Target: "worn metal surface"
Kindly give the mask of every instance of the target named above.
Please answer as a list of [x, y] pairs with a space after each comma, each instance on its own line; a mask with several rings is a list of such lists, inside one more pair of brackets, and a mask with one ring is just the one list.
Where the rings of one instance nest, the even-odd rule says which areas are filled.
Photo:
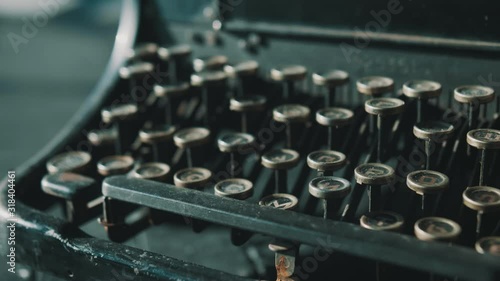
[[211, 194], [203, 193], [187, 189], [176, 188], [172, 185], [159, 183], [137, 179], [130, 179], [124, 176], [115, 176], [106, 179], [103, 184], [102, 195], [126, 202], [131, 202], [161, 210], [255, 232], [279, 238], [315, 246], [328, 247], [334, 250], [366, 258], [450, 276], [459, 276], [467, 280], [496, 280], [499, 276], [498, 258], [478, 254], [468, 249], [460, 247], [450, 247], [446, 244], [422, 242], [412, 237], [393, 233], [377, 232], [363, 229], [358, 226], [331, 220], [324, 220], [320, 218], [294, 212], [288, 212], [269, 207], [265, 207], [243, 201], [217, 197]]

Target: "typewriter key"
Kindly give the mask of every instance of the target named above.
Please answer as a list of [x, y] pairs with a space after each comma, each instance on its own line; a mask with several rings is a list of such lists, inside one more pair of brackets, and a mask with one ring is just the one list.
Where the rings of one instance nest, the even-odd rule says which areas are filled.
[[259, 66], [258, 62], [253, 60], [247, 60], [249, 61], [244, 61], [234, 65], [228, 65], [224, 66], [224, 71], [228, 77], [234, 78], [235, 80], [237, 96], [244, 96], [244, 90], [247, 84], [251, 83], [248, 78], [251, 77], [256, 77]]
[[113, 128], [116, 132], [117, 136], [115, 140], [115, 152], [118, 154], [122, 152], [124, 139], [126, 137], [124, 130], [125, 130], [123, 122], [127, 120], [132, 119], [137, 115], [138, 109], [137, 105], [133, 104], [122, 104], [120, 105], [115, 105], [105, 108], [101, 110], [101, 117], [104, 123], [113, 123]]
[[308, 107], [297, 104], [286, 104], [277, 107], [273, 109], [273, 118], [276, 122], [280, 122], [285, 123], [286, 127], [286, 135], [287, 143], [286, 141], [287, 148], [292, 148], [292, 123], [305, 123], [309, 120], [310, 110]]
[[133, 60], [138, 61], [145, 59], [149, 59], [154, 58], [156, 57], [159, 46], [155, 43], [149, 42], [147, 43], [143, 43], [139, 44], [132, 49], [129, 50], [126, 55], [129, 60]]
[[291, 242], [285, 241], [281, 239], [274, 239], [268, 246], [269, 250], [275, 253], [275, 266], [277, 273], [277, 281], [298, 281], [299, 279], [292, 277], [294, 273], [295, 269], [296, 259], [298, 252], [298, 246]]
[[149, 74], [154, 71], [154, 66], [152, 63], [146, 62], [138, 62], [127, 66], [121, 67], [119, 71], [120, 77], [123, 79], [131, 79], [131, 80], [140, 78], [145, 76]]
[[450, 137], [454, 130], [454, 126], [450, 124], [444, 122], [438, 121], [426, 121], [415, 124], [413, 128], [413, 133], [417, 138], [425, 140], [426, 166], [426, 170], [430, 170], [430, 157], [431, 141], [438, 143], [444, 142]]
[[496, 236], [490, 236], [488, 237], [484, 237], [478, 240], [475, 244], [475, 248], [478, 253], [484, 254], [488, 254], [496, 256], [500, 256], [500, 237]]
[[483, 185], [484, 180], [484, 176], [486, 152], [487, 149], [500, 149], [500, 130], [488, 129], [478, 129], [467, 132], [467, 142], [469, 145], [481, 150], [480, 170], [479, 181], [479, 185]]
[[369, 212], [375, 211], [379, 211], [381, 207], [381, 185], [391, 184], [395, 178], [395, 173], [393, 168], [387, 165], [379, 163], [367, 163], [358, 166], [354, 171], [357, 184], [366, 185], [368, 188], [369, 208]]
[[283, 193], [287, 191], [287, 170], [292, 168], [296, 166], [298, 162], [300, 157], [299, 153], [293, 150], [287, 149], [281, 149], [268, 152], [261, 156], [261, 163], [264, 167], [269, 168], [275, 170], [275, 192], [279, 193]]
[[124, 174], [128, 173], [133, 168], [134, 164], [134, 160], [131, 156], [121, 155], [114, 155], [112, 156], [108, 156], [101, 159], [97, 164], [97, 169], [100, 175], [104, 176], [108, 176]]
[[166, 164], [162, 163], [154, 162], [150, 162], [148, 163], [144, 163], [140, 165], [133, 169], [131, 175], [136, 178], [152, 180], [161, 182], [165, 181], [166, 177], [170, 170], [170, 166]]
[[208, 183], [212, 175], [210, 171], [204, 168], [193, 167], [191, 168], [187, 168], [177, 171], [174, 175], [174, 182], [175, 186], [187, 188], [200, 190], [204, 188]]
[[197, 73], [191, 75], [191, 86], [201, 87], [201, 95], [203, 107], [205, 111], [205, 117], [204, 119], [207, 124], [210, 123], [208, 119], [212, 119], [215, 116], [212, 112], [211, 104], [209, 98], [209, 89], [217, 85], [220, 85], [226, 81], [227, 77], [225, 73], [221, 71], [206, 71]]
[[232, 111], [241, 112], [241, 130], [244, 134], [248, 131], [247, 122], [247, 112], [260, 111], [264, 110], [267, 100], [264, 96], [253, 95], [255, 96], [236, 97], [230, 98], [230, 110]]
[[157, 52], [160, 59], [168, 62], [168, 73], [171, 83], [178, 83], [178, 72], [179, 72], [178, 68], [179, 60], [187, 57], [191, 54], [192, 50], [189, 45], [175, 45], [177, 46], [164, 47], [160, 47]]
[[[214, 192], [216, 196], [231, 198], [239, 200], [245, 200], [249, 198], [253, 195], [253, 184], [248, 180], [240, 178], [231, 178], [218, 182], [214, 187]], [[236, 228], [231, 228], [231, 240], [234, 245], [239, 246], [243, 244], [248, 241], [252, 237], [252, 233], [247, 231]]]
[[192, 163], [191, 150], [192, 147], [200, 146], [209, 142], [210, 138], [210, 130], [200, 127], [193, 127], [189, 128], [183, 129], [177, 132], [174, 136], [174, 142], [176, 146], [182, 149], [186, 149], [186, 152], [188, 167], [192, 167]]
[[428, 241], [445, 241], [450, 242], [457, 239], [461, 233], [461, 229], [460, 225], [453, 221], [449, 219], [440, 217], [426, 217], [416, 221], [414, 227], [414, 231], [415, 235], [419, 240]]
[[165, 111], [165, 119], [167, 125], [172, 125], [172, 105], [171, 98], [173, 98], [187, 94], [190, 88], [189, 83], [183, 82], [182, 83], [167, 85], [155, 85], [153, 89], [155, 96], [165, 99], [166, 106]]
[[244, 61], [234, 65], [225, 65], [224, 68], [225, 73], [230, 77], [239, 77], [252, 75], [256, 75], [259, 65], [257, 61], [251, 60], [247, 60], [249, 61]]
[[253, 184], [249, 180], [238, 178], [232, 178], [230, 179], [224, 180], [217, 183], [214, 187], [215, 195], [223, 197], [234, 198], [234, 199], [245, 200], [253, 195]]
[[43, 177], [41, 184], [42, 190], [49, 195], [64, 199], [66, 203], [66, 214], [68, 222], [78, 223], [85, 219], [88, 215], [87, 206], [88, 201], [98, 196], [100, 189], [96, 181], [89, 177], [69, 172], [63, 172], [61, 173], [49, 174]]
[[224, 66], [228, 63], [228, 59], [226, 56], [222, 55], [213, 55], [215, 56], [210, 56], [195, 58], [193, 61], [193, 68], [195, 72], [209, 71], [218, 70], [222, 70]]
[[62, 172], [67, 172], [84, 173], [88, 167], [91, 161], [91, 156], [89, 153], [81, 151], [72, 151], [70, 152], [63, 153], [55, 156], [48, 160], [46, 164], [47, 171], [51, 174]]
[[146, 62], [136, 62], [136, 63], [126, 66], [120, 68], [119, 73], [120, 77], [123, 79], [129, 80], [130, 94], [135, 103], [140, 104], [138, 103], [143, 103], [146, 99], [139, 100], [139, 94], [137, 94], [138, 89], [137, 84], [138, 81], [146, 76], [151, 74], [154, 71], [155, 67], [152, 63]]
[[300, 81], [305, 79], [307, 74], [307, 70], [304, 66], [298, 65], [289, 65], [287, 66], [279, 67], [271, 69], [270, 74], [271, 79], [277, 82], [282, 82], [283, 88], [283, 95], [282, 97], [286, 100], [294, 96], [295, 89], [294, 84], [296, 81]]
[[481, 231], [483, 214], [485, 213], [500, 212], [500, 190], [492, 187], [484, 186], [475, 186], [473, 187], [469, 187], [464, 191], [462, 195], [463, 199], [463, 204], [469, 208], [473, 210], [477, 211], [476, 233], [478, 237], [481, 235]]
[[441, 84], [433, 81], [425, 80], [415, 80], [404, 83], [403, 87], [403, 91], [404, 95], [410, 98], [417, 98], [417, 123], [422, 121], [422, 100], [427, 100], [433, 98], [437, 98], [441, 93], [442, 89]]
[[259, 201], [259, 205], [264, 206], [268, 206], [284, 210], [294, 210], [298, 205], [298, 199], [294, 196], [290, 194], [280, 193], [275, 193], [264, 197]]
[[94, 130], [90, 132], [87, 134], [87, 138], [92, 145], [95, 146], [101, 146], [115, 143], [117, 137], [117, 133], [116, 130], [110, 129], [104, 129], [102, 130]]
[[347, 125], [351, 123], [353, 119], [354, 115], [352, 111], [348, 109], [336, 107], [330, 107], [328, 108], [321, 109], [316, 112], [316, 121], [321, 125], [328, 127], [328, 148], [333, 150], [333, 128], [339, 128]]
[[325, 107], [329, 107], [334, 105], [335, 101], [335, 96], [336, 88], [345, 84], [349, 81], [349, 75], [347, 72], [340, 70], [333, 70], [326, 72], [322, 73], [318, 72], [312, 74], [312, 79], [314, 84], [318, 86], [325, 86], [328, 92], [325, 95]]
[[394, 98], [375, 98], [369, 100], [365, 102], [365, 111], [370, 114], [377, 116], [377, 128], [378, 132], [377, 151], [377, 159], [381, 162], [382, 154], [382, 148], [383, 144], [382, 141], [382, 137], [385, 133], [383, 129], [382, 118], [384, 116], [400, 114], [404, 109], [405, 102], [401, 100]]
[[[275, 253], [275, 264], [277, 271], [277, 280], [289, 280], [282, 278], [287, 278], [292, 276], [294, 272], [296, 252], [297, 248], [291, 243], [278, 239], [269, 244], [269, 249]], [[294, 210], [298, 205], [298, 199], [294, 196], [290, 194], [280, 193], [274, 193], [263, 198], [259, 201], [259, 205], [264, 206], [268, 206], [284, 210]]]
[[358, 92], [362, 94], [376, 97], [381, 95], [384, 93], [392, 92], [394, 89], [394, 83], [393, 79], [387, 77], [379, 76], [367, 76], [369, 77], [364, 77], [357, 80], [356, 85]]
[[407, 175], [407, 186], [412, 190], [421, 196], [421, 208], [424, 214], [426, 214], [432, 210], [432, 202], [431, 198], [432, 194], [440, 193], [449, 187], [449, 180], [447, 176], [439, 172], [428, 170], [421, 170], [412, 172]]
[[[402, 227], [404, 223], [404, 218], [400, 215], [394, 212], [386, 211], [381, 211], [377, 212], [370, 212], [364, 215], [360, 219], [360, 223], [361, 227], [371, 230], [380, 231], [389, 231], [398, 232]], [[376, 277], [375, 280], [383, 280], [380, 275], [382, 270], [381, 269], [384, 264], [377, 261], [375, 264], [375, 273]]]
[[468, 125], [470, 130], [474, 128], [475, 119], [480, 107], [476, 108], [475, 109], [475, 105], [479, 105], [488, 103], [494, 100], [494, 96], [495, 92], [492, 88], [483, 86], [475, 85], [469, 85], [465, 86], [461, 86], [454, 89], [454, 99], [459, 102], [464, 104], [468, 104]]
[[253, 146], [255, 142], [255, 138], [252, 135], [244, 133], [231, 133], [221, 136], [218, 140], [218, 146], [220, 151], [226, 153], [230, 153], [230, 158], [231, 176], [234, 177], [236, 168], [236, 154], [245, 152], [245, 150]]
[[152, 128], [143, 129], [139, 131], [139, 137], [141, 142], [145, 143], [150, 144], [153, 150], [153, 160], [158, 163], [160, 159], [159, 148], [159, 143], [166, 142], [172, 139], [173, 136], [177, 129], [177, 126], [165, 125], [159, 125]]
[[323, 219], [331, 218], [332, 220], [339, 210], [341, 206], [342, 200], [351, 192], [351, 187], [350, 182], [342, 178], [328, 176], [326, 177], [318, 177], [311, 180], [309, 184], [309, 193], [313, 196], [322, 200], [323, 206]]
[[371, 212], [364, 215], [360, 218], [360, 225], [364, 228], [372, 230], [383, 231], [399, 231], [402, 227], [404, 223], [404, 218], [400, 215], [394, 212], [386, 211], [381, 211], [379, 212]]
[[317, 151], [312, 151], [307, 157], [307, 165], [312, 169], [317, 170], [317, 175], [322, 177], [325, 171], [334, 171], [341, 168], [345, 165], [346, 161], [346, 157], [343, 153], [331, 150], [321, 150]]

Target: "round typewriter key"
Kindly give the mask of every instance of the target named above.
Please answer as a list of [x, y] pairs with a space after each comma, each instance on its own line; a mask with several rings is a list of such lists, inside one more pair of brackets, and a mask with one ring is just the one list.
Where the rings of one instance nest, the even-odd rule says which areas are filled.
[[484, 237], [478, 240], [475, 244], [475, 248], [478, 253], [484, 254], [488, 254], [496, 256], [500, 256], [500, 237], [496, 236], [490, 236], [488, 237]]
[[174, 142], [176, 146], [182, 149], [186, 149], [188, 167], [192, 167], [191, 148], [193, 147], [200, 146], [209, 142], [210, 138], [210, 130], [200, 127], [191, 127], [193, 128], [188, 128], [178, 131], [174, 136]]
[[[364, 215], [360, 219], [360, 226], [366, 229], [378, 231], [387, 231], [398, 232], [402, 227], [404, 223], [404, 218], [400, 215], [398, 213], [386, 211], [379, 211], [377, 212], [370, 212]], [[385, 280], [380, 276], [382, 271], [381, 268], [386, 265], [377, 261], [375, 264], [375, 280]]]
[[221, 85], [226, 82], [227, 77], [225, 73], [221, 71], [205, 71], [203, 72], [199, 72], [191, 75], [191, 85], [198, 87], [201, 87], [201, 96], [203, 107], [205, 111], [205, 116], [204, 120], [206, 124], [212, 123], [210, 121], [215, 115], [213, 111], [212, 105], [213, 101], [209, 100], [209, 97], [214, 95], [208, 93], [217, 88], [217, 85]]
[[241, 200], [245, 200], [253, 195], [253, 184], [249, 180], [238, 178], [232, 178], [230, 179], [224, 180], [217, 183], [214, 187], [215, 195], [224, 197], [233, 198]]
[[193, 68], [196, 72], [200, 72], [210, 70], [222, 70], [224, 66], [228, 63], [228, 59], [226, 56], [222, 55], [216, 55], [212, 56], [200, 57], [193, 60]]
[[476, 186], [472, 187], [468, 187], [463, 193], [463, 203], [468, 207], [474, 210], [482, 212], [493, 212], [500, 211], [500, 190], [492, 187], [484, 186]]
[[239, 97], [234, 97], [230, 99], [230, 110], [232, 111], [241, 112], [241, 131], [245, 133], [248, 131], [247, 124], [247, 112], [260, 111], [264, 110], [267, 101], [266, 97], [255, 95], [251, 96]]
[[197, 73], [191, 75], [191, 85], [199, 87], [204, 87], [223, 82], [227, 79], [227, 77], [225, 73], [221, 71], [206, 71]]
[[171, 125], [172, 123], [172, 105], [171, 98], [173, 98], [187, 94], [190, 88], [189, 83], [183, 82], [182, 83], [167, 85], [158, 85], [160, 84], [155, 85], [153, 89], [155, 96], [165, 99], [165, 114], [166, 124]]
[[253, 60], [247, 60], [249, 61], [244, 61], [234, 65], [228, 65], [224, 66], [224, 70], [228, 77], [234, 78], [237, 96], [244, 96], [244, 90], [254, 81], [250, 78], [256, 77], [259, 66], [258, 62]]
[[387, 77], [379, 76], [370, 76], [368, 77], [364, 77], [356, 81], [356, 85], [358, 92], [365, 95], [378, 96], [384, 93], [391, 92], [394, 90], [394, 83], [393, 79]]
[[328, 176], [326, 177], [318, 177], [311, 180], [309, 184], [309, 193], [313, 196], [322, 200], [323, 206], [323, 219], [332, 218], [336, 215], [338, 211], [341, 206], [342, 200], [349, 194], [351, 190], [351, 186], [349, 182], [342, 178]]
[[454, 99], [459, 102], [464, 104], [468, 104], [468, 123], [469, 129], [473, 129], [477, 112], [479, 111], [479, 107], [475, 108], [474, 104], [479, 104], [479, 105], [488, 103], [494, 100], [495, 91], [492, 88], [478, 85], [468, 85], [466, 86], [462, 86], [455, 88], [454, 93]]
[[[129, 80], [130, 95], [136, 104], [141, 104], [146, 101], [146, 97], [142, 97], [140, 93], [138, 93], [138, 87], [136, 87], [138, 81], [146, 76], [151, 74], [155, 70], [155, 66], [151, 63], [147, 62], [138, 62], [133, 64], [126, 66], [120, 68], [119, 73], [121, 78]], [[141, 97], [141, 99], [138, 98]]]
[[473, 210], [477, 211], [476, 232], [477, 237], [481, 237], [482, 228], [483, 214], [488, 213], [500, 212], [500, 190], [492, 187], [484, 186], [475, 186], [473, 187], [469, 187], [462, 193], [463, 201], [464, 205]]
[[456, 240], [459, 236], [461, 232], [461, 227], [455, 222], [449, 219], [444, 218], [440, 217], [427, 217], [418, 220], [414, 226], [414, 231], [415, 235], [419, 240], [428, 241], [451, 241]]
[[239, 77], [252, 75], [256, 75], [259, 65], [257, 61], [251, 60], [247, 60], [249, 61], [244, 61], [234, 65], [225, 65], [224, 68], [225, 73], [230, 77]]
[[310, 108], [297, 104], [286, 104], [277, 107], [273, 109], [273, 118], [276, 122], [280, 122], [285, 123], [286, 127], [286, 142], [287, 148], [292, 148], [292, 123], [305, 123], [308, 121], [310, 113]]
[[404, 83], [403, 87], [403, 91], [404, 95], [410, 98], [417, 98], [417, 123], [423, 121], [421, 120], [422, 112], [422, 100], [425, 100], [433, 98], [437, 98], [441, 94], [442, 88], [440, 83], [432, 81], [426, 80], [412, 80]]
[[81, 173], [85, 171], [89, 165], [91, 161], [91, 156], [89, 153], [81, 151], [72, 151], [70, 152], [63, 153], [55, 156], [48, 160], [46, 164], [46, 167], [49, 173], [52, 174], [60, 172], [70, 172]]
[[126, 134], [126, 130], [124, 122], [127, 120], [132, 119], [137, 115], [138, 111], [137, 105], [133, 104], [122, 104], [108, 107], [101, 110], [101, 117], [104, 123], [113, 123], [113, 128], [116, 132], [117, 136], [115, 140], [115, 152], [119, 154], [122, 152], [123, 147], [125, 143]]
[[154, 71], [154, 66], [152, 63], [146, 62], [140, 62], [132, 64], [131, 65], [120, 68], [119, 73], [121, 78], [124, 79], [135, 79], [143, 77], [150, 73]]
[[467, 142], [469, 145], [481, 150], [480, 170], [479, 181], [479, 185], [483, 185], [484, 179], [484, 174], [486, 158], [486, 149], [500, 149], [500, 130], [488, 129], [477, 129], [467, 132]]
[[236, 158], [238, 154], [235, 152], [243, 152], [247, 149], [253, 146], [255, 142], [255, 138], [252, 135], [244, 133], [231, 133], [221, 136], [218, 140], [218, 146], [220, 151], [226, 153], [230, 153], [230, 164], [231, 176], [234, 177], [236, 168]]
[[321, 150], [317, 151], [312, 151], [307, 157], [307, 164], [310, 168], [318, 171], [318, 176], [322, 176], [325, 171], [334, 171], [341, 168], [345, 165], [346, 161], [346, 156], [342, 153], [337, 151], [329, 150]]
[[175, 45], [177, 46], [164, 47], [160, 47], [157, 52], [160, 59], [168, 62], [168, 75], [171, 83], [178, 83], [178, 77], [180, 60], [186, 58], [191, 54], [192, 50], [189, 45]]
[[364, 215], [360, 218], [360, 225], [364, 228], [372, 230], [383, 231], [399, 231], [404, 223], [404, 219], [401, 215], [394, 212], [384, 211], [378, 212], [371, 212]]
[[349, 75], [347, 72], [340, 70], [332, 70], [323, 73], [317, 72], [312, 74], [312, 79], [314, 84], [318, 86], [322, 86], [326, 87], [328, 91], [325, 96], [325, 107], [329, 107], [333, 105], [335, 101], [335, 94], [336, 88], [345, 84], [349, 81]]
[[142, 143], [146, 143], [151, 145], [153, 152], [153, 159], [156, 163], [160, 161], [160, 151], [159, 147], [160, 143], [170, 141], [177, 129], [177, 126], [165, 125], [158, 125], [151, 128], [139, 130], [139, 137]]
[[149, 43], [145, 43], [139, 44], [129, 51], [126, 55], [128, 59], [140, 61], [142, 59], [150, 59], [156, 57], [158, 46], [156, 43], [148, 42]]
[[261, 156], [261, 163], [264, 167], [269, 168], [275, 170], [275, 191], [281, 193], [286, 192], [287, 188], [287, 170], [292, 168], [296, 166], [299, 160], [299, 153], [293, 150], [287, 149], [281, 149], [279, 150], [275, 150], [268, 152]]
[[394, 115], [399, 114], [403, 112], [405, 103], [402, 100], [394, 98], [375, 98], [369, 100], [365, 102], [365, 111], [370, 114], [377, 116], [377, 129], [378, 133], [377, 150], [377, 159], [381, 162], [382, 154], [382, 149], [383, 145], [382, 138], [384, 134], [384, 129], [382, 117], [389, 115]]
[[276, 274], [276, 280], [283, 281], [297, 281], [300, 280], [294, 277], [296, 260], [298, 253], [298, 246], [292, 242], [287, 241], [282, 239], [273, 239], [271, 243], [267, 245], [270, 250], [275, 253], [275, 267], [277, 271]]
[[99, 196], [100, 190], [99, 185], [93, 178], [70, 172], [60, 172], [62, 173], [48, 174], [44, 176], [41, 182], [41, 187], [44, 192], [49, 195], [63, 199], [66, 204], [66, 217], [69, 222], [77, 224], [82, 222], [87, 217], [88, 219], [88, 210], [87, 205], [90, 199], [94, 199]]
[[137, 114], [138, 110], [137, 106], [134, 104], [119, 104], [121, 105], [116, 105], [104, 108], [101, 112], [101, 117], [104, 123], [110, 123], [118, 121], [125, 120], [132, 118]]
[[298, 199], [294, 196], [290, 194], [280, 193], [276, 193], [264, 197], [259, 201], [259, 205], [264, 206], [268, 206], [284, 210], [293, 210], [297, 207], [298, 203]]
[[282, 97], [286, 100], [294, 95], [295, 90], [294, 86], [294, 82], [304, 80], [307, 74], [307, 70], [304, 66], [298, 65], [289, 65], [287, 66], [279, 67], [271, 69], [270, 74], [271, 79], [278, 82], [282, 82], [283, 88], [283, 95]]
[[321, 125], [328, 127], [328, 148], [333, 150], [333, 128], [339, 128], [349, 124], [352, 122], [354, 115], [352, 111], [348, 109], [336, 107], [331, 107], [327, 108], [321, 109], [316, 112], [316, 121]]
[[115, 130], [111, 129], [105, 129], [101, 130], [94, 130], [90, 132], [87, 135], [87, 139], [95, 146], [101, 146], [115, 143], [117, 137], [117, 133]]
[[212, 175], [210, 171], [204, 168], [193, 167], [191, 168], [187, 168], [177, 171], [174, 175], [174, 182], [175, 186], [188, 188], [195, 189], [202, 189], [209, 181]]
[[379, 211], [381, 206], [381, 185], [391, 184], [395, 178], [395, 173], [393, 168], [384, 164], [376, 163], [366, 163], [368, 164], [363, 164], [357, 167], [354, 172], [356, 181], [359, 184], [368, 186], [369, 212], [375, 211]]
[[192, 52], [192, 50], [190, 46], [186, 44], [181, 44], [183, 45], [178, 45], [167, 47], [162, 47], [158, 48], [158, 55], [161, 59], [166, 60], [170, 60], [178, 58], [185, 57], [189, 56]]
[[407, 175], [407, 186], [412, 190], [421, 196], [421, 208], [423, 213], [426, 214], [432, 211], [432, 207], [433, 201], [432, 195], [443, 191], [448, 188], [449, 184], [449, 180], [447, 176], [439, 172], [428, 170], [421, 170], [412, 172]]
[[132, 157], [124, 155], [114, 155], [112, 156], [108, 156], [101, 159], [97, 164], [97, 169], [100, 175], [105, 176], [124, 174], [128, 173], [133, 168], [134, 164], [134, 160]]
[[132, 176], [138, 178], [151, 180], [163, 182], [165, 179], [170, 170], [170, 166], [166, 164], [162, 163], [154, 162], [148, 162], [150, 163], [145, 163], [138, 166], [132, 170]]
[[157, 143], [163, 141], [167, 141], [171, 139], [176, 131], [177, 127], [176, 126], [166, 125], [157, 125], [152, 128], [144, 129], [140, 130], [139, 133], [140, 140], [145, 143]]
[[431, 141], [439, 143], [446, 141], [452, 134], [454, 130], [454, 126], [450, 124], [444, 122], [438, 121], [426, 121], [415, 124], [413, 128], [413, 133], [417, 138], [425, 140], [426, 166], [426, 170], [430, 169], [430, 157]]

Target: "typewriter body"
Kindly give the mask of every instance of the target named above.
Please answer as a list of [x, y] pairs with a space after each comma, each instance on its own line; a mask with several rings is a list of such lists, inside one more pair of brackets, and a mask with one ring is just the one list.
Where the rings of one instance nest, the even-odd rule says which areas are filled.
[[[68, 280], [500, 280], [499, 243], [500, 161], [498, 153], [500, 134], [499, 100], [493, 92], [500, 82], [497, 28], [500, 20], [491, 13], [497, 4], [484, 1], [470, 5], [404, 1], [295, 1], [195, 0], [141, 1], [125, 0], [113, 53], [106, 71], [90, 97], [51, 144], [16, 171], [17, 263]], [[8, 202], [8, 178], [2, 184], [2, 202]], [[2, 220], [8, 222], [9, 210], [2, 205]], [[487, 194], [484, 203], [472, 193]]]

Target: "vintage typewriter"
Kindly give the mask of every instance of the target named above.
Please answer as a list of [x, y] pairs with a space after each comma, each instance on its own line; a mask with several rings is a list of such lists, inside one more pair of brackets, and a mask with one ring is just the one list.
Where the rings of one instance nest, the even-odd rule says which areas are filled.
[[[22, 266], [68, 280], [500, 280], [500, 159], [500, 102], [493, 89], [500, 84], [499, 67], [498, 19], [492, 15], [496, 4], [485, 1], [450, 5], [433, 1], [301, 1], [187, 0], [143, 1], [125, 0], [114, 50], [105, 74], [80, 110], [48, 147], [16, 171], [16, 260]], [[2, 184], [2, 202], [7, 202], [9, 191], [8, 177]], [[10, 210], [2, 206], [2, 220], [8, 222]]]

